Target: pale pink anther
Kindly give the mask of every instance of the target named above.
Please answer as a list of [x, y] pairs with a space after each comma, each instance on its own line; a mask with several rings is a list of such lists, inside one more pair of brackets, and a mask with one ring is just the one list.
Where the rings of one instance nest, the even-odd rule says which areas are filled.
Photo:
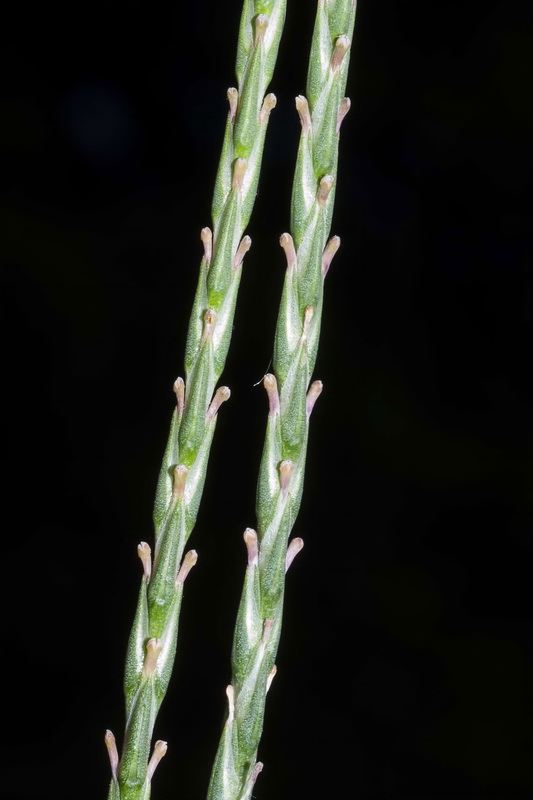
[[277, 385], [277, 381], [274, 375], [268, 372], [263, 379], [263, 384], [267, 392], [269, 403], [269, 412], [271, 416], [277, 414], [279, 410], [280, 403]]
[[149, 580], [151, 576], [151, 570], [152, 566], [151, 561], [151, 549], [148, 543], [142, 542], [138, 544], [137, 551], [138, 555], [142, 563], [143, 567], [143, 573], [145, 578]]
[[238, 95], [238, 90], [234, 87], [230, 87], [227, 91], [227, 96], [229, 104], [230, 114], [230, 118], [232, 122], [234, 121], [236, 116], [239, 96]]
[[296, 269], [297, 263], [297, 257], [292, 236], [286, 232], [280, 236], [280, 244], [283, 249], [285, 253], [287, 265], [288, 270]]
[[291, 540], [287, 549], [285, 565], [285, 571], [286, 573], [293, 561], [296, 556], [302, 549], [304, 545], [303, 539], [299, 537], [296, 537]]
[[272, 669], [267, 678], [266, 685], [266, 692], [267, 694], [271, 686], [273, 680], [277, 672], [277, 668], [275, 664], [272, 668]]
[[146, 651], [143, 669], [143, 673], [147, 677], [151, 676], [154, 672], [156, 668], [159, 655], [162, 649], [162, 643], [160, 639], [154, 638], [150, 638], [146, 644]]
[[323, 384], [321, 380], [316, 380], [311, 383], [306, 396], [306, 411], [308, 418], [311, 414], [315, 404], [323, 389]]
[[263, 630], [262, 641], [264, 645], [267, 642], [273, 627], [273, 619], [269, 618], [266, 618], [263, 623]]
[[299, 115], [303, 133], [306, 134], [311, 130], [312, 123], [311, 118], [308, 102], [305, 96], [300, 95], [295, 98], [296, 109], [297, 109]]
[[342, 63], [343, 59], [351, 44], [348, 36], [342, 33], [335, 41], [335, 46], [331, 58], [330, 67], [333, 73], [337, 71]]
[[197, 563], [198, 557], [197, 551], [191, 550], [186, 553], [184, 557], [176, 578], [176, 586], [182, 586], [184, 583], [189, 573], [195, 564]]
[[245, 255], [249, 250], [251, 246], [252, 241], [250, 237], [247, 235], [242, 238], [242, 239], [236, 252], [233, 262], [233, 269], [236, 269], [241, 266]]
[[345, 97], [341, 102], [336, 122], [336, 133], [339, 134], [341, 125], [351, 106], [351, 102], [349, 98]]
[[308, 332], [310, 323], [314, 315], [314, 310], [312, 306], [308, 305], [305, 309], [304, 313], [303, 332], [303, 336], [306, 337]]
[[265, 14], [259, 14], [255, 17], [254, 38], [254, 45], [256, 48], [263, 39], [267, 29], [269, 20]]
[[275, 107], [277, 103], [277, 97], [272, 93], [270, 93], [265, 96], [261, 109], [260, 114], [260, 123], [263, 124], [268, 118], [271, 112]]
[[251, 789], [255, 785], [256, 781], [264, 766], [263, 763], [258, 761], [255, 765], [252, 773], [250, 782], [251, 784]]
[[339, 248], [341, 241], [339, 236], [333, 236], [328, 242], [323, 252], [322, 261], [322, 274], [325, 278], [328, 272], [333, 258]]
[[232, 189], [240, 191], [242, 188], [243, 181], [248, 165], [248, 160], [245, 158], [237, 158], [234, 163], [233, 168], [232, 185]]
[[285, 460], [281, 462], [279, 469], [280, 475], [280, 482], [282, 491], [286, 492], [289, 485], [290, 481], [294, 468], [294, 463], [290, 460]]
[[185, 488], [186, 481], [188, 474], [188, 468], [184, 465], [177, 465], [174, 470], [173, 475], [174, 475], [172, 491], [173, 497], [176, 501], [177, 500], [183, 497]]
[[104, 739], [106, 747], [108, 752], [113, 780], [117, 780], [119, 761], [119, 757], [115, 737], [111, 730], [107, 730]]
[[258, 562], [258, 539], [256, 531], [251, 528], [246, 528], [243, 537], [247, 548], [248, 560], [248, 566], [257, 566]]
[[166, 754], [168, 747], [167, 742], [161, 740], [157, 740], [154, 746], [154, 749], [147, 768], [147, 778], [150, 782], [158, 765], [162, 759]]
[[218, 388], [210, 404], [206, 415], [208, 420], [213, 419], [216, 415], [221, 405], [228, 400], [231, 394], [229, 387], [223, 386]]
[[229, 723], [233, 722], [234, 718], [235, 711], [234, 692], [234, 688], [231, 684], [226, 687], [226, 694], [228, 702], [228, 721]]
[[176, 396], [177, 410], [178, 415], [180, 419], [183, 414], [184, 407], [185, 389], [185, 384], [182, 378], [178, 377], [174, 383], [173, 390]]
[[204, 250], [204, 258], [207, 266], [209, 267], [212, 257], [212, 242], [213, 238], [211, 229], [208, 227], [204, 227], [201, 231], [201, 240], [203, 244]]
[[211, 339], [212, 339], [213, 334], [216, 323], [217, 315], [215, 309], [208, 309], [204, 315], [204, 324], [202, 337], [201, 344], [203, 344]]
[[317, 193], [317, 201], [320, 206], [324, 206], [334, 184], [334, 180], [333, 176], [328, 174], [322, 177], [320, 181], [319, 186]]

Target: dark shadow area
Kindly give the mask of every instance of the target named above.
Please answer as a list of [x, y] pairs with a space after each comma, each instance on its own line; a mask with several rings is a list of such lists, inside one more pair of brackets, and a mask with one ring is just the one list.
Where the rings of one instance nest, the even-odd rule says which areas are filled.
[[[343, 241], [327, 279], [321, 346], [315, 372], [326, 387], [313, 412], [304, 499], [294, 530], [306, 543], [288, 575], [284, 629], [260, 753], [265, 766], [253, 793], [257, 800], [356, 797], [360, 800], [525, 800], [533, 792], [533, 666], [531, 600], [533, 496], [533, 393], [530, 385], [533, 299], [531, 205], [532, 175], [531, 12], [525, 1], [403, 2], [360, 0], [348, 84], [353, 106], [343, 125], [333, 230]], [[210, 203], [227, 110], [226, 89], [232, 85], [240, 1], [184, 4], [121, 2], [16, 6], [1, 35], [5, 63], [0, 107], [2, 312], [4, 352], [1, 377], [4, 432], [4, 657], [3, 787], [5, 800], [93, 800], [106, 797], [110, 771], [102, 738], [107, 727], [121, 740], [123, 727], [122, 665], [141, 574], [135, 545], [152, 539], [152, 501], [173, 404], [172, 381], [182, 373], [185, 336], [201, 256], [200, 229], [210, 223]], [[289, 227], [290, 187], [300, 127], [292, 98], [305, 91], [306, 63], [316, 4], [292, 0], [272, 89], [279, 99], [271, 121], [237, 310], [233, 343], [223, 380], [233, 394], [220, 413], [201, 512], [190, 542], [200, 557], [186, 584], [175, 676], [155, 729], [170, 747], [153, 780], [153, 800], [204, 799], [224, 712], [233, 622], [246, 562], [242, 531], [255, 524], [254, 495], [268, 404], [259, 380], [268, 369], [285, 263], [278, 236]]]

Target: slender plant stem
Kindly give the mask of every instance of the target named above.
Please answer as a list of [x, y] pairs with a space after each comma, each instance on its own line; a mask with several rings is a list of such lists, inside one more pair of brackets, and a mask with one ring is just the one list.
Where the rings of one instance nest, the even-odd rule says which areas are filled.
[[202, 230], [204, 253], [188, 331], [185, 358], [185, 381], [179, 377], [175, 383], [176, 405], [158, 484], [154, 509], [155, 547], [153, 562], [149, 545], [144, 541], [138, 547], [143, 573], [137, 609], [127, 651], [124, 686], [126, 705], [126, 722], [122, 754], [119, 758], [114, 736], [109, 730], [105, 738], [110, 757], [112, 774], [108, 800], [149, 800], [153, 771], [166, 751], [166, 742], [157, 741], [150, 758], [151, 740], [156, 717], [170, 680], [176, 650], [179, 616], [185, 578], [196, 561], [195, 550], [183, 555], [186, 543], [194, 526], [203, 489], [208, 459], [219, 407], [230, 395], [228, 387], [215, 388], [224, 366], [229, 347], [243, 258], [252, 243], [248, 236], [241, 237], [250, 217], [255, 199], [269, 114], [276, 102], [275, 95], [264, 93], [272, 77], [285, 17], [286, 0], [245, 0], [240, 25], [236, 66], [238, 88], [228, 89], [229, 111], [212, 205], [213, 231], [208, 228]]
[[291, 201], [291, 235], [285, 232], [279, 240], [286, 254], [287, 266], [274, 344], [274, 372], [263, 379], [269, 401], [269, 414], [257, 490], [257, 532], [247, 528], [244, 537], [248, 553], [248, 564], [235, 629], [232, 654], [232, 683], [227, 687], [228, 711], [209, 786], [208, 800], [248, 800], [262, 764], [256, 760], [262, 730], [266, 695], [275, 673], [275, 661], [281, 630], [285, 572], [304, 542], [298, 537], [288, 541], [301, 504], [310, 414], [323, 386], [320, 381], [309, 382], [315, 365], [320, 331], [324, 280], [340, 241], [335, 235], [328, 243], [337, 173], [339, 129], [351, 103], [344, 96], [356, 7], [354, 0], [319, 0], [308, 69], [307, 96], [295, 98], [302, 128]]

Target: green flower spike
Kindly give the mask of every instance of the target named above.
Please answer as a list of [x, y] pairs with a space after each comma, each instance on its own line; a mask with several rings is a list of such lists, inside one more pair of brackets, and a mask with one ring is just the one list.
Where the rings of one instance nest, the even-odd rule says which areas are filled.
[[186, 544], [194, 526], [204, 486], [209, 455], [220, 405], [231, 396], [228, 387], [215, 388], [227, 358], [244, 256], [251, 246], [250, 238], [243, 235], [255, 201], [268, 120], [277, 100], [273, 94], [264, 95], [273, 73], [285, 16], [286, 0], [245, 0], [240, 26], [236, 69], [238, 88], [228, 89], [229, 110], [212, 204], [213, 227], [200, 231], [204, 252], [189, 325], [185, 355], [185, 380], [178, 378], [174, 385], [176, 404], [157, 488], [154, 510], [155, 542], [153, 564], [149, 546], [143, 542], [138, 549], [144, 570], [134, 623], [128, 646], [125, 671], [126, 727], [120, 759], [113, 735], [109, 731], [105, 738], [113, 770], [108, 800], [148, 800], [153, 773], [167, 746], [159, 741], [149, 755], [156, 716], [168, 686], [175, 656], [184, 579], [197, 558], [194, 550], [184, 555]]
[[324, 281], [340, 242], [339, 236], [329, 239], [336, 181], [340, 125], [351, 104], [344, 96], [356, 7], [354, 0], [319, 0], [308, 71], [307, 96], [295, 98], [302, 129], [296, 162], [291, 204], [291, 234], [285, 232], [280, 239], [287, 265], [275, 337], [273, 362], [275, 373], [263, 378], [270, 406], [260, 467], [256, 499], [257, 533], [248, 528], [245, 537], [248, 553], [248, 564], [235, 629], [232, 656], [232, 681], [228, 698], [227, 716], [209, 787], [208, 800], [243, 800], [248, 797], [261, 765], [256, 759], [263, 723], [266, 693], [275, 673], [275, 661], [281, 630], [285, 573], [304, 543], [298, 536], [288, 541], [301, 504], [310, 415], [323, 386], [320, 381], [310, 382], [315, 363], [319, 341]]

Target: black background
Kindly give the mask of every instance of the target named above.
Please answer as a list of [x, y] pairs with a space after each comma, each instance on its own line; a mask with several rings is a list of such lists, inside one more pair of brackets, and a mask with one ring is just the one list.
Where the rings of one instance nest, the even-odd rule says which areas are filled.
[[[356, 797], [360, 800], [521, 800], [533, 790], [533, 696], [530, 598], [532, 558], [531, 232], [528, 207], [531, 189], [531, 23], [524, 3], [360, 0], [347, 90], [353, 104], [342, 131], [334, 230], [343, 240], [328, 276], [322, 341], [315, 373], [326, 386], [313, 414], [304, 500], [294, 531], [307, 543], [289, 572], [284, 630], [259, 755], [266, 765], [253, 793], [258, 798]], [[233, 70], [240, 0], [197, 2], [20, 4], [3, 29], [2, 156], [2, 396], [5, 450], [3, 652], [3, 790], [7, 798], [106, 798], [109, 770], [102, 737], [107, 726], [122, 738], [122, 662], [140, 578], [136, 543], [152, 537], [151, 504], [173, 401], [172, 382], [181, 372], [186, 329], [201, 253], [199, 230], [210, 221], [210, 204]], [[234, 340], [223, 379], [233, 394], [221, 410], [203, 503], [190, 543], [200, 560], [187, 581], [175, 677], [155, 727], [170, 745], [152, 785], [155, 800], [204, 797], [224, 711], [232, 627], [246, 558], [241, 532], [254, 522], [254, 491], [268, 404], [258, 381], [268, 369], [284, 262], [277, 238], [289, 225], [290, 184], [299, 129], [292, 98], [303, 91], [315, 3], [290, 1], [285, 32], [273, 84], [279, 103], [272, 115], [235, 323]]]

